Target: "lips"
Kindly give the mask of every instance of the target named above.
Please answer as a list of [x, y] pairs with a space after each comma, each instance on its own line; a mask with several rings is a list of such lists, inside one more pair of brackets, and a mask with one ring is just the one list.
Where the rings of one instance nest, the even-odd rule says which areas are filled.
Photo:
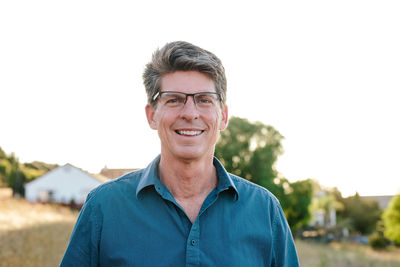
[[198, 130], [176, 130], [176, 133], [180, 134], [178, 135], [189, 136], [195, 136], [199, 135], [204, 131]]

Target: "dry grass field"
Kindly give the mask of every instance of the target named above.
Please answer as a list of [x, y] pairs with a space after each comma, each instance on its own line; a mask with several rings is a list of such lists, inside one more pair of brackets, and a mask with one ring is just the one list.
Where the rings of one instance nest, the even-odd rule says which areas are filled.
[[[0, 267], [39, 266], [58, 266], [61, 260], [67, 245], [73, 226], [78, 214], [66, 207], [62, 207], [57, 205], [31, 204], [23, 200], [19, 200], [10, 198], [0, 198]], [[323, 266], [342, 267], [349, 266], [354, 267], [363, 266], [390, 267], [400, 266], [400, 249], [390, 248], [388, 251], [378, 252], [372, 250], [366, 246], [350, 244], [342, 244], [334, 243], [329, 245], [323, 244], [309, 243], [301, 241], [296, 241], [297, 247], [299, 254], [301, 265], [306, 267]]]
[[30, 204], [23, 200], [9, 199], [3, 199], [0, 199], [0, 267], [37, 266], [58, 266], [65, 250], [77, 216], [77, 212], [72, 212], [69, 208], [56, 205]]
[[327, 244], [313, 243], [297, 240], [296, 245], [299, 255], [301, 266], [312, 267], [371, 267], [400, 267], [400, 248], [391, 247], [384, 251], [375, 251], [368, 246], [349, 243], [335, 243]]

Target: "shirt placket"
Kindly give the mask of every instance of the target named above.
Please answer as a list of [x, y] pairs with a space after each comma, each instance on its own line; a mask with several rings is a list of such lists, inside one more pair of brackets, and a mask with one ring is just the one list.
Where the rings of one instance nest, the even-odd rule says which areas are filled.
[[[223, 189], [219, 188], [214, 189], [205, 200], [194, 223], [192, 225], [188, 236], [186, 242], [186, 266], [191, 267], [200, 266], [200, 223], [201, 215], [217, 200], [219, 192], [223, 191], [229, 188], [225, 185]], [[184, 213], [184, 211], [175, 200], [166, 188], [165, 186], [159, 184], [155, 186], [156, 190], [162, 198], [171, 202], [176, 206]], [[189, 219], [186, 217], [188, 221]]]
[[[191, 227], [186, 241], [186, 266], [200, 266], [200, 247], [199, 249], [200, 233], [199, 220], [197, 218]], [[156, 190], [161, 197], [170, 202], [178, 208], [184, 214], [185, 214], [184, 210], [178, 204], [173, 197], [166, 188], [166, 187], [160, 184], [156, 184], [155, 187]], [[185, 220], [189, 220], [187, 216], [185, 216]]]
[[199, 220], [197, 219], [196, 219], [192, 226], [187, 239], [186, 246], [186, 266], [190, 267], [199, 266], [200, 266], [200, 232]]
[[192, 226], [187, 240], [186, 247], [186, 266], [191, 267], [200, 266], [200, 224], [201, 216], [217, 199], [218, 193], [222, 190], [214, 189], [206, 199], [203, 204], [199, 212], [198, 216]]

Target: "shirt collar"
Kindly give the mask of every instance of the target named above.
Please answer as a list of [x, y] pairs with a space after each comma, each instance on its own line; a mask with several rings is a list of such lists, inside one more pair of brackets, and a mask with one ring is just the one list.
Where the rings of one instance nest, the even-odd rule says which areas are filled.
[[[158, 167], [160, 160], [161, 156], [159, 155], [144, 169], [142, 177], [141, 177], [136, 190], [136, 198], [140, 192], [145, 188], [149, 186], [158, 186], [162, 184], [159, 178]], [[239, 196], [238, 191], [228, 172], [225, 169], [216, 157], [213, 158], [213, 163], [216, 168], [218, 179], [217, 192], [219, 193], [226, 190], [232, 189], [235, 195], [235, 199], [237, 200]]]
[[160, 160], [161, 156], [159, 155], [145, 168], [138, 184], [136, 191], [136, 196], [145, 188], [149, 186], [154, 185], [154, 186], [160, 183], [161, 183], [159, 177], [158, 171], [158, 167]]
[[235, 200], [238, 200], [239, 196], [238, 190], [237, 189], [230, 175], [216, 157], [215, 158], [214, 156], [213, 163], [216, 168], [218, 179], [217, 192], [219, 193], [226, 190], [230, 190], [231, 189], [235, 195]]

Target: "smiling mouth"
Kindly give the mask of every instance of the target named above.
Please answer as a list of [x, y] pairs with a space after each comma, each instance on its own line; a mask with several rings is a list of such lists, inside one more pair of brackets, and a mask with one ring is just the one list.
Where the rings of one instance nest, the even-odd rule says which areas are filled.
[[175, 131], [177, 134], [185, 136], [195, 136], [199, 135], [204, 131], [198, 130], [179, 130]]

